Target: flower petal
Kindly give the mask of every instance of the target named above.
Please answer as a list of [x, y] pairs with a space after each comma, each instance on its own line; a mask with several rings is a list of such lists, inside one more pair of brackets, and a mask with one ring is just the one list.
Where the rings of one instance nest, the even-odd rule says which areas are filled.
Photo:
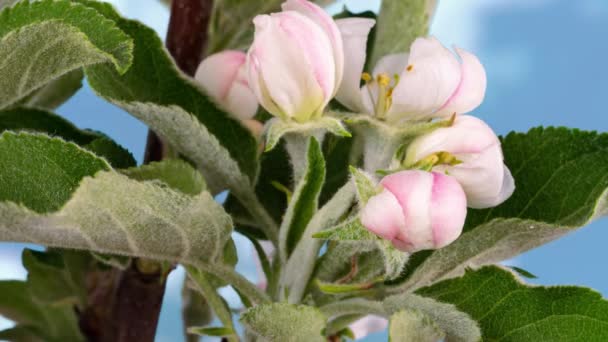
[[397, 54], [393, 54], [387, 55], [381, 58], [376, 65], [373, 72], [374, 76], [376, 76], [382, 73], [388, 74], [391, 77], [396, 76], [394, 75], [400, 76], [408, 65], [409, 55], [408, 53], [399, 53]]
[[418, 120], [432, 118], [434, 113], [446, 103], [458, 86], [461, 77], [460, 64], [453, 53], [447, 49], [434, 37], [416, 39], [412, 45], [407, 68], [402, 72], [398, 86], [393, 90], [393, 104], [388, 117], [389, 121], [412, 120]]
[[283, 11], [295, 11], [313, 21], [326, 33], [331, 43], [335, 62], [335, 88], [333, 89], [331, 97], [335, 95], [341, 82], [343, 77], [344, 63], [345, 58], [344, 54], [342, 37], [338, 28], [333, 18], [317, 5], [311, 2], [304, 0], [287, 0], [282, 6]]
[[453, 178], [441, 173], [433, 172], [433, 185], [431, 199], [431, 206], [430, 210], [433, 236], [433, 248], [438, 249], [446, 246], [456, 240], [460, 235], [464, 226], [467, 212], [466, 208], [467, 204], [467, 199], [464, 191], [458, 182]]
[[330, 99], [335, 83], [334, 63], [332, 54], [326, 52], [331, 50], [330, 41], [317, 24], [294, 11], [275, 13], [271, 16], [259, 16], [255, 18], [256, 32], [254, 43], [249, 52], [249, 74], [251, 86], [263, 106], [273, 114], [284, 117], [291, 117], [299, 121], [306, 121], [321, 112]]
[[345, 54], [349, 55], [345, 62], [343, 79], [336, 95], [336, 99], [341, 103], [353, 111], [362, 112], [366, 111], [366, 107], [363, 105], [361, 97], [361, 78], [366, 60], [366, 54], [368, 35], [372, 28], [375, 24], [375, 20], [362, 18], [349, 18], [337, 20], [336, 23], [342, 35]]
[[405, 224], [403, 213], [398, 201], [390, 191], [384, 190], [379, 194], [370, 198], [368, 202], [361, 212], [361, 222], [365, 227], [375, 234], [387, 240], [391, 240], [398, 236], [403, 229]]
[[435, 115], [442, 117], [448, 116], [455, 113], [460, 114], [471, 112], [481, 104], [485, 96], [487, 81], [486, 73], [484, 67], [476, 56], [464, 50], [456, 48], [456, 51], [460, 57], [462, 62], [461, 67], [461, 80], [459, 85], [454, 93], [446, 103]]
[[225, 99], [237, 77], [239, 70], [246, 60], [246, 54], [240, 51], [227, 50], [210, 56], [203, 60], [197, 69], [195, 76], [196, 80], [210, 96], [220, 102]]

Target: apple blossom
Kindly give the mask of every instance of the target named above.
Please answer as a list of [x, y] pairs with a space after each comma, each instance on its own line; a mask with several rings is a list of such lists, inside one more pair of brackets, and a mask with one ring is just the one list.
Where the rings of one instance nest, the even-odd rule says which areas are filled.
[[258, 107], [258, 103], [254, 93], [249, 87], [245, 68], [246, 56], [245, 52], [228, 50], [210, 56], [203, 60], [196, 71], [195, 78], [205, 91], [227, 111], [238, 119], [245, 120], [251, 119], [256, 114]]
[[454, 122], [450, 127], [440, 128], [413, 141], [408, 148], [406, 156], [405, 165], [411, 165], [428, 156], [440, 152], [448, 152], [460, 162], [455, 165], [438, 165], [434, 167], [434, 171], [445, 172], [457, 179], [462, 186], [467, 196], [468, 206], [472, 208], [484, 208], [496, 206], [511, 196], [515, 187], [513, 178], [510, 172], [503, 162], [503, 156], [500, 141], [490, 127], [481, 120], [471, 116], [464, 115], [456, 117]]
[[406, 170], [384, 177], [381, 182], [383, 189], [381, 193], [369, 199], [361, 213], [361, 222], [368, 230], [385, 239], [390, 240], [395, 247], [403, 251], [411, 253], [421, 250], [442, 248], [455, 240], [461, 233], [467, 213], [466, 202], [466, 197], [460, 184], [453, 178], [442, 173], [416, 170]]
[[290, 0], [283, 4], [283, 12], [257, 16], [254, 20], [255, 28], [255, 36], [247, 57], [247, 65], [250, 84], [261, 105], [272, 114], [286, 120], [294, 120], [298, 122], [305, 122], [320, 117], [325, 107], [334, 96], [341, 82], [344, 59], [341, 35], [333, 19], [316, 5], [304, 0]]
[[[336, 99], [353, 111], [370, 114], [374, 114], [377, 118], [393, 122], [413, 120], [423, 120], [470, 112], [480, 104], [485, 96], [486, 76], [484, 68], [474, 55], [462, 49], [455, 49], [461, 61], [434, 37], [416, 39], [411, 46], [409, 54], [405, 53], [387, 55], [380, 60], [375, 67], [372, 74], [363, 73], [366, 57], [367, 36], [375, 23], [372, 19], [351, 18], [337, 20], [337, 24], [343, 36], [344, 51], [350, 58], [346, 61], [344, 79]], [[361, 77], [367, 83], [360, 88]]]

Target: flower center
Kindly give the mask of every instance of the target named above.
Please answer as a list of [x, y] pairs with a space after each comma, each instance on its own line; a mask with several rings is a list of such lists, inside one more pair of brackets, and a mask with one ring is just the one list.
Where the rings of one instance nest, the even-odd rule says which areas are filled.
[[361, 79], [366, 83], [366, 87], [369, 93], [376, 117], [381, 120], [384, 120], [392, 105], [392, 95], [399, 82], [399, 75], [395, 75], [391, 78], [388, 74], [384, 73], [378, 74], [375, 79], [368, 73], [363, 73]]

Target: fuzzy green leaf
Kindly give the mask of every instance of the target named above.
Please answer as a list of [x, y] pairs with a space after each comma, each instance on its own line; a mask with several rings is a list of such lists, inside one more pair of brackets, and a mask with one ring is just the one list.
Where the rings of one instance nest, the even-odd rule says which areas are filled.
[[377, 187], [371, 176], [360, 170], [353, 167], [350, 168], [352, 179], [355, 184], [357, 192], [360, 208], [364, 207], [368, 203], [369, 199], [377, 194]]
[[513, 173], [517, 187], [512, 197], [501, 206], [491, 209], [469, 211], [464, 234], [452, 244], [427, 256], [423, 254], [421, 265], [405, 276], [407, 281], [396, 291], [427, 286], [442, 279], [461, 275], [467, 266], [479, 266], [499, 262], [558, 238], [604, 215], [608, 209], [606, 198], [608, 189], [608, 135], [561, 128], [536, 128], [526, 133], [511, 133], [503, 139], [502, 144], [506, 163]]
[[[154, 31], [138, 22], [119, 18], [106, 7], [102, 7], [103, 13], [114, 20], [121, 29], [132, 37], [135, 43], [133, 66], [123, 76], [107, 65], [97, 65], [85, 69], [89, 83], [96, 93], [140, 119], [166, 140], [179, 152], [195, 163], [203, 172], [210, 188], [215, 192], [229, 187], [236, 194], [240, 194], [251, 189], [251, 181], [256, 176], [258, 164], [257, 155], [258, 143], [249, 130], [238, 121], [219, 109], [191, 80], [179, 71], [165, 49], [161, 40]], [[86, 5], [101, 8], [98, 3], [85, 1]]]
[[445, 336], [445, 334], [430, 317], [419, 311], [414, 309], [415, 310], [403, 310], [396, 313], [391, 316], [389, 326], [389, 341], [396, 342], [435, 342], [443, 340]]
[[275, 304], [260, 305], [249, 309], [241, 315], [241, 322], [259, 337], [266, 341], [319, 342], [323, 342], [327, 340], [322, 334], [326, 324], [326, 319], [322, 313], [316, 308], [303, 305], [295, 305], [284, 303], [273, 303]]
[[231, 219], [207, 191], [191, 196], [154, 182], [139, 182], [112, 171], [96, 172], [109, 169], [107, 163], [73, 144], [39, 135], [4, 133], [0, 138], [0, 164], [0, 179], [9, 186], [0, 188], [0, 241], [28, 242], [56, 247], [88, 250], [96, 252], [192, 263], [215, 262], [222, 254], [232, 229]]
[[312, 237], [316, 238], [330, 240], [344, 240], [348, 241], [367, 240], [377, 241], [377, 236], [372, 233], [363, 226], [359, 218], [355, 218], [345, 222], [331, 229], [325, 230], [317, 233]]
[[233, 329], [224, 327], [192, 327], [188, 329], [188, 333], [203, 336], [225, 337], [232, 336], [236, 336], [236, 332]]
[[437, 5], [438, 0], [384, 0], [377, 21], [375, 41], [370, 65], [373, 66], [384, 56], [390, 54], [408, 52], [413, 41], [418, 37], [424, 37], [428, 35], [430, 21]]
[[77, 69], [67, 73], [39, 88], [23, 99], [19, 103], [20, 106], [53, 110], [57, 108], [73, 96], [76, 92], [80, 90], [82, 86], [82, 82], [84, 78], [84, 74], [82, 69]]
[[62, 139], [73, 142], [98, 155], [107, 159], [113, 167], [120, 168], [125, 168], [135, 166], [136, 162], [131, 153], [103, 134], [87, 130], [81, 130], [65, 119], [55, 114], [42, 110], [27, 108], [15, 108], [1, 111], [0, 112], [0, 133], [4, 131], [12, 131], [39, 132], [62, 138]]
[[477, 323], [466, 314], [458, 310], [454, 305], [438, 302], [430, 298], [426, 298], [410, 293], [405, 293], [385, 298], [383, 305], [387, 313], [393, 314], [403, 310], [416, 310], [424, 314], [434, 321], [437, 325], [446, 335], [448, 341], [453, 342], [476, 342], [481, 340], [481, 332]]
[[510, 272], [495, 266], [488, 266], [475, 271], [469, 269], [463, 277], [444, 281], [429, 287], [418, 290], [418, 294], [436, 299], [441, 302], [452, 303], [460, 310], [467, 313], [480, 324], [484, 340], [491, 341], [603, 341], [608, 339], [608, 302], [598, 293], [589, 289], [574, 287], [529, 287], [522, 283]]
[[72, 71], [88, 65], [103, 63], [109, 63], [111, 68], [122, 73], [131, 65], [133, 41], [112, 22], [91, 8], [65, 0], [54, 1], [44, 0], [32, 2], [23, 1], [10, 8], [4, 9], [0, 14], [0, 75], [0, 109], [15, 103], [50, 82]]
[[206, 184], [201, 174], [186, 162], [176, 159], [170, 159], [160, 162], [155, 162], [135, 168], [126, 169], [121, 172], [133, 179], [140, 181], [150, 181], [159, 180], [170, 186], [173, 190], [178, 190], [185, 194], [196, 196], [206, 189]]
[[306, 171], [296, 188], [296, 189], [287, 209], [283, 223], [280, 229], [280, 247], [285, 257], [289, 256], [296, 246], [301, 238], [308, 223], [317, 211], [319, 197], [325, 178], [325, 161], [319, 144], [314, 138], [310, 138], [308, 145]]
[[287, 134], [296, 134], [302, 136], [314, 136], [328, 132], [340, 137], [350, 137], [351, 135], [340, 120], [328, 116], [324, 116], [317, 120], [304, 123], [290, 122], [285, 121], [278, 118], [273, 119], [267, 124], [268, 128], [266, 134], [266, 142], [265, 146], [266, 151], [272, 150], [278, 143], [283, 136]]

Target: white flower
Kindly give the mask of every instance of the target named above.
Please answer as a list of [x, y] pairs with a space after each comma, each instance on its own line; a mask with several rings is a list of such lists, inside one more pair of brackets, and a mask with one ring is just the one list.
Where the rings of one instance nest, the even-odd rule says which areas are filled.
[[408, 147], [405, 164], [410, 165], [434, 153], [443, 152], [448, 152], [462, 162], [456, 165], [439, 165], [434, 168], [435, 171], [445, 172], [457, 179], [464, 189], [467, 196], [468, 206], [472, 208], [485, 208], [497, 206], [511, 196], [515, 187], [513, 178], [509, 170], [504, 164], [500, 141], [490, 127], [481, 120], [471, 116], [464, 115], [457, 116], [452, 126], [438, 129], [429, 134], [419, 137]]
[[272, 114], [286, 120], [292, 119], [299, 122], [304, 122], [320, 117], [325, 107], [336, 93], [342, 78], [344, 58], [341, 36], [333, 19], [316, 5], [304, 0], [289, 0], [283, 4], [283, 12], [258, 16], [254, 19], [255, 29], [255, 36], [253, 44], [248, 52], [247, 65], [250, 84], [261, 105]]
[[212, 55], [203, 60], [196, 71], [195, 78], [207, 93], [221, 106], [228, 112], [238, 119], [245, 120], [250, 119], [256, 114], [258, 107], [258, 103], [254, 93], [249, 86], [245, 67], [246, 55], [244, 52], [229, 50]]
[[[485, 69], [474, 55], [461, 49], [455, 49], [461, 61], [433, 37], [416, 39], [412, 45], [409, 53], [387, 55], [378, 62], [371, 75], [363, 72], [366, 58], [367, 37], [374, 24], [373, 20], [360, 18], [338, 19], [337, 24], [343, 36], [345, 54], [349, 56], [346, 62], [344, 80], [336, 97], [344, 105], [356, 112], [372, 114], [379, 118], [392, 122], [438, 118], [470, 112], [482, 102], [485, 95], [486, 83]], [[362, 77], [367, 83], [361, 87], [360, 82]]]

